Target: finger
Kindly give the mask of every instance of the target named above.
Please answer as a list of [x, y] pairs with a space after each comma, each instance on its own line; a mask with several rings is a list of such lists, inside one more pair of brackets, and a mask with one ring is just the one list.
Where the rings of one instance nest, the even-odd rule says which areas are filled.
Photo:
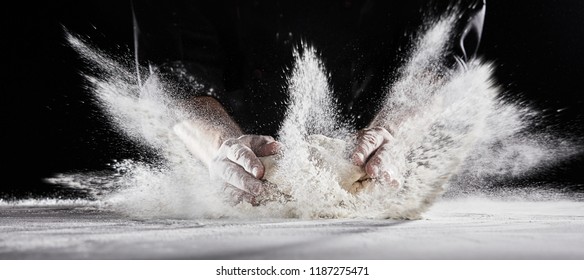
[[377, 149], [387, 141], [391, 136], [385, 129], [378, 127], [370, 129], [365, 130], [357, 137], [357, 145], [352, 156], [353, 163], [359, 166], [363, 166]]
[[396, 178], [399, 176], [398, 171], [394, 162], [386, 145], [382, 145], [370, 159], [367, 163], [365, 167], [366, 174], [370, 177], [379, 179], [390, 187], [399, 188], [400, 184]]
[[276, 141], [273, 137], [269, 136], [256, 136], [250, 143], [250, 147], [255, 154], [260, 157], [268, 156], [273, 155], [277, 153], [281, 150], [281, 143]]
[[271, 142], [260, 146], [255, 149], [253, 149], [257, 156], [262, 157], [273, 155], [279, 153], [283, 145], [279, 142]]
[[263, 182], [259, 180], [246, 171], [239, 165], [233, 162], [225, 160], [218, 167], [222, 169], [221, 177], [225, 182], [239, 189], [249, 193], [253, 195], [257, 195], [261, 193], [264, 189]]
[[378, 178], [380, 174], [380, 171], [383, 161], [382, 157], [378, 155], [375, 155], [372, 157], [366, 162], [365, 167], [365, 171], [367, 175], [371, 178]]
[[263, 178], [264, 174], [264, 166], [253, 151], [248, 147], [239, 143], [235, 143], [228, 148], [226, 155], [228, 159], [242, 167], [246, 171], [251, 174], [256, 178], [259, 179]]
[[229, 184], [225, 184], [224, 192], [225, 190], [225, 192], [233, 203], [235, 205], [242, 202], [243, 201], [247, 202], [255, 206], [259, 205], [259, 204], [254, 196], [249, 193], [235, 187]]
[[394, 175], [388, 172], [387, 168], [390, 164], [391, 157], [388, 150], [386, 145], [382, 145], [375, 153], [367, 162], [365, 166], [365, 172], [372, 178], [376, 178], [391, 179], [391, 175]]

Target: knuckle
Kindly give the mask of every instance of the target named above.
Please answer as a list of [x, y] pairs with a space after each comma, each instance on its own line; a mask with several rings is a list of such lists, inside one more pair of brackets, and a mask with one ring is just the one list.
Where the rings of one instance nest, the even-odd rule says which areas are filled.
[[246, 191], [251, 191], [254, 185], [254, 180], [250, 178], [246, 178], [242, 180], [242, 188], [243, 186]]
[[236, 145], [235, 147], [234, 145], [231, 151], [231, 154], [233, 158], [233, 160], [238, 161], [239, 161], [246, 158], [247, 152], [245, 148], [240, 145]]
[[389, 156], [389, 152], [390, 152], [389, 148], [387, 144], [383, 144], [378, 148], [377, 153], [379, 157], [385, 157]]
[[230, 138], [226, 140], [225, 140], [222, 145], [223, 146], [231, 147], [232, 146], [237, 144], [238, 142], [238, 140], [236, 139]]
[[382, 158], [379, 156], [377, 155], [375, 156], [371, 159], [370, 159], [369, 163], [373, 165], [380, 166], [384, 162]]
[[276, 141], [272, 136], [260, 136], [259, 139], [261, 144], [265, 144], [273, 142], [277, 142]]
[[386, 140], [390, 139], [392, 136], [390, 132], [385, 128], [380, 126], [378, 126], [371, 128], [367, 129], [366, 133], [372, 134], [378, 137], [380, 137]]
[[375, 132], [382, 133], [386, 131], [383, 127], [377, 126], [371, 129], [375, 131]]
[[367, 145], [371, 145], [372, 146], [376, 144], [377, 140], [375, 136], [370, 133], [364, 133], [361, 138], [361, 142]]
[[249, 143], [252, 143], [254, 141], [255, 137], [255, 135], [248, 135], [246, 134], [241, 136], [236, 139], [237, 142], [242, 145], [248, 145], [246, 146], [252, 145]]
[[222, 175], [223, 179], [227, 182], [233, 184], [238, 181], [236, 180], [239, 175], [238, 176], [237, 171], [232, 168], [229, 168], [225, 169]]
[[355, 148], [354, 153], [355, 154], [359, 153], [360, 154], [365, 155], [366, 151], [366, 149], [363, 145], [359, 145]]
[[250, 137], [252, 137], [249, 142], [249, 145], [253, 147], [257, 147], [273, 142], [275, 142], [275, 140], [272, 136], [262, 135], [253, 135]]

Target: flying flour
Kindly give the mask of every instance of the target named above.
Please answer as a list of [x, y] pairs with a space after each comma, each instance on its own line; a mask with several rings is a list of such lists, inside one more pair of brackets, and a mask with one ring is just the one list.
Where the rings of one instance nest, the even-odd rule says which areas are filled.
[[[320, 168], [326, 169], [334, 175], [339, 186], [346, 191], [352, 194], [356, 194], [372, 184], [372, 180], [368, 177], [362, 168], [354, 165], [348, 159], [348, 147], [347, 142], [339, 139], [331, 138], [321, 135], [311, 135], [307, 137], [306, 142], [311, 161]], [[263, 157], [259, 158], [266, 169], [264, 179], [274, 184], [281, 191], [286, 192], [286, 189], [290, 190], [289, 183], [281, 175], [287, 171], [283, 168], [279, 167], [278, 155], [272, 155], [274, 156]]]
[[390, 151], [391, 170], [400, 184], [399, 188], [366, 178], [361, 168], [351, 165], [348, 154], [355, 142], [354, 131], [349, 125], [339, 122], [329, 87], [328, 76], [314, 49], [305, 45], [295, 53], [295, 64], [288, 82], [289, 102], [285, 120], [277, 136], [285, 148], [278, 156], [261, 159], [267, 167], [266, 179], [277, 185], [277, 190], [261, 200], [261, 205], [256, 207], [244, 202], [234, 205], [227, 201], [219, 182], [210, 181], [207, 169], [194, 159], [173, 132], [173, 126], [183, 120], [197, 118], [190, 112], [183, 112], [170, 98], [169, 87], [153, 74], [139, 87], [135, 73], [103, 54], [90, 48], [75, 36], [68, 37], [72, 46], [99, 71], [97, 75], [88, 75], [96, 99], [115, 125], [129, 137], [152, 148], [164, 159], [156, 164], [128, 161], [122, 161], [114, 165], [116, 172], [111, 176], [92, 174], [59, 175], [49, 181], [90, 191], [106, 207], [134, 216], [186, 218], [201, 217], [287, 217], [310, 218], [364, 217], [417, 219], [448, 188], [456, 190], [471, 185], [479, 185], [484, 176], [518, 175], [562, 159], [573, 153], [574, 149], [569, 143], [553, 137], [525, 132], [535, 115], [526, 107], [503, 101], [492, 77], [492, 65], [472, 60], [466, 70], [450, 70], [442, 66], [447, 55], [451, 28], [458, 16], [452, 15], [433, 22], [414, 43], [411, 53], [388, 92], [381, 111], [372, 125], [384, 126], [390, 123], [399, 123]]

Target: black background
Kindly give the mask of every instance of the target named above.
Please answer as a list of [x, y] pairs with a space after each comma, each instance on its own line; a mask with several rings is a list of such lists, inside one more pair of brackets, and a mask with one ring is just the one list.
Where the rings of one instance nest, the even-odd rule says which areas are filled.
[[[41, 180], [61, 172], [102, 170], [114, 159], [136, 157], [137, 151], [132, 144], [115, 132], [103, 118], [99, 108], [91, 99], [90, 94], [83, 88], [82, 78], [79, 74], [82, 66], [76, 53], [68, 47], [64, 38], [63, 26], [79, 34], [87, 35], [103, 49], [116, 53], [129, 53], [132, 46], [132, 25], [129, 1], [45, 1], [46, 3], [22, 3], [10, 8], [6, 5], [2, 10], [2, 72], [1, 79], [2, 106], [3, 180], [0, 184], [0, 197], [21, 197], [29, 195], [54, 195], [56, 190]], [[584, 136], [582, 132], [584, 67], [584, 2], [577, 0], [554, 1], [500, 0], [488, 2], [484, 32], [479, 54], [496, 65], [496, 79], [509, 96], [521, 98], [530, 102], [535, 108], [544, 112], [550, 125], [556, 129]], [[555, 180], [581, 187], [584, 182], [584, 163], [580, 156], [543, 175], [537, 176], [533, 180]]]

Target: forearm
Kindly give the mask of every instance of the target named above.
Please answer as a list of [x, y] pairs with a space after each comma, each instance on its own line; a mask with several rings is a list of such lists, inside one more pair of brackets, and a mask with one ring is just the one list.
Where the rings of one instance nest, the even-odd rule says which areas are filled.
[[229, 115], [218, 101], [212, 97], [204, 96], [199, 97], [195, 97], [187, 101], [183, 102], [182, 106], [188, 117], [184, 120], [176, 124], [173, 129], [177, 136], [181, 139], [192, 154], [198, 159], [208, 166], [216, 152], [224, 141], [230, 138], [237, 138], [243, 134], [240, 128], [237, 124]]

